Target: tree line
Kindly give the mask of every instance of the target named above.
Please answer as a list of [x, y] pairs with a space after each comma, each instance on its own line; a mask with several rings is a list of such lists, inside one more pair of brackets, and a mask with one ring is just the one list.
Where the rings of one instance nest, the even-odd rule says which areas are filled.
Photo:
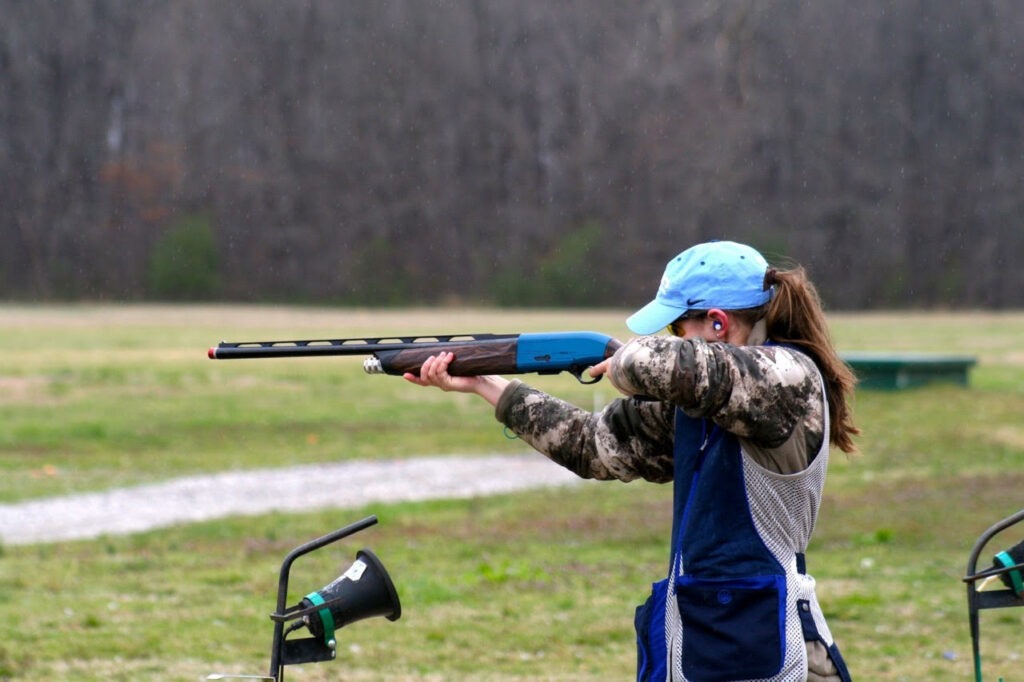
[[696, 241], [720, 238], [750, 242], [773, 259], [788, 257], [806, 265], [830, 308], [1024, 306], [1023, 232], [1024, 172], [1024, 4], [1009, 1], [860, 0], [631, 0], [377, 0], [373, 2], [160, 0], [0, 0], [0, 297], [23, 300], [203, 299], [361, 304], [633, 305], [648, 300], [669, 257]]

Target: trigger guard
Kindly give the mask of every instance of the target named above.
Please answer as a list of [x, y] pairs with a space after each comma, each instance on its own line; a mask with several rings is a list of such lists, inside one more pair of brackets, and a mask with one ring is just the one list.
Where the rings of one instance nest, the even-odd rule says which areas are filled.
[[578, 382], [584, 385], [590, 385], [598, 383], [602, 377], [601, 375], [595, 377], [591, 380], [585, 380], [583, 377], [583, 373], [586, 368], [580, 369], [576, 369], [570, 370], [571, 374], [576, 378]]

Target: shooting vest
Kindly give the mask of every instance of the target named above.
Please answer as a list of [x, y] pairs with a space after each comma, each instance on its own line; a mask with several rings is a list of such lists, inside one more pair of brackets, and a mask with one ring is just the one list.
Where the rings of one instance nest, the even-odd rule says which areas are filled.
[[[820, 640], [826, 646], [844, 681], [850, 678], [829, 631], [814, 592], [815, 580], [806, 574], [803, 554], [813, 530], [827, 469], [828, 437], [808, 468], [795, 474], [782, 475], [763, 469], [743, 452], [738, 438], [707, 420], [690, 418], [677, 409], [674, 448], [674, 516], [669, 578], [654, 584], [651, 597], [636, 612], [639, 682], [793, 682], [807, 680], [806, 641]], [[827, 409], [823, 433], [829, 433]]]

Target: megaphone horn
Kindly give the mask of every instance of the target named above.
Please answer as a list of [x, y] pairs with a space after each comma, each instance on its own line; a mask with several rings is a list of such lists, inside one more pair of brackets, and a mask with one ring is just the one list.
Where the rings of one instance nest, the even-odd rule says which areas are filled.
[[329, 647], [333, 643], [335, 631], [355, 621], [377, 616], [385, 616], [388, 620], [395, 621], [401, 616], [400, 600], [387, 571], [374, 553], [368, 549], [362, 549], [357, 554], [357, 558], [341, 576], [321, 589], [306, 596], [299, 605], [303, 610], [316, 606], [324, 606], [303, 617], [305, 624], [314, 637], [321, 638]]

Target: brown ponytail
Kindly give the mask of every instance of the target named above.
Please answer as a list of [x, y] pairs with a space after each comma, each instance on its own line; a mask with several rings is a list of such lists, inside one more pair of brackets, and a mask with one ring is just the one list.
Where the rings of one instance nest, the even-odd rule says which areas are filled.
[[847, 401], [852, 397], [856, 378], [849, 366], [839, 357], [833, 345], [818, 292], [801, 265], [787, 270], [768, 269], [765, 278], [765, 287], [774, 286], [775, 292], [771, 301], [767, 304], [766, 325], [768, 338], [777, 342], [792, 345], [807, 353], [815, 362], [823, 376], [829, 401], [830, 419], [830, 441], [845, 452], [851, 453], [857, 450], [852, 438], [861, 432], [854, 423], [852, 413]]

